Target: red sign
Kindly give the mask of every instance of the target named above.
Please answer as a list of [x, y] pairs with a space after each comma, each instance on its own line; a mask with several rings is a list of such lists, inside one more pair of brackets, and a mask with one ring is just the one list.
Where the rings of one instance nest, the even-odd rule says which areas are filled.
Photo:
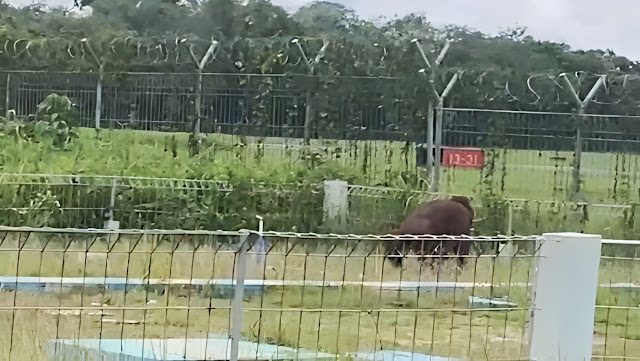
[[484, 152], [481, 148], [469, 147], [447, 147], [443, 146], [442, 163], [443, 166], [454, 167], [478, 169], [482, 169], [484, 165]]

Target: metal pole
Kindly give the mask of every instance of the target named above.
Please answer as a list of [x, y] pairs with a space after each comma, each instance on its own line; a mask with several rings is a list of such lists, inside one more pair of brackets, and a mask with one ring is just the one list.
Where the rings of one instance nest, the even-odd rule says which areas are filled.
[[110, 221], [114, 221], [115, 201], [117, 182], [115, 176], [112, 180], [112, 185], [110, 203], [111, 210], [110, 215]]
[[202, 102], [202, 82], [203, 78], [201, 68], [198, 71], [198, 77], [196, 91], [196, 99], [195, 103], [196, 109], [196, 119], [194, 124], [193, 133], [196, 138], [196, 140], [200, 133], [201, 122]]
[[311, 91], [307, 91], [306, 95], [305, 110], [304, 134], [304, 141], [305, 145], [309, 145], [310, 143], [311, 131], [311, 110]]
[[581, 165], [582, 143], [582, 124], [584, 119], [584, 115], [585, 111], [582, 105], [579, 110], [576, 128], [576, 139], [574, 160], [573, 173], [573, 191], [572, 195], [577, 194], [580, 190], [580, 181]]
[[438, 101], [436, 112], [436, 118], [435, 141], [435, 156], [433, 190], [435, 192], [439, 192], [441, 156], [442, 136], [443, 109], [444, 98], [440, 97]]
[[246, 270], [247, 245], [248, 235], [242, 237], [238, 253], [236, 268], [234, 276], [235, 280], [235, 285], [234, 300], [232, 306], [231, 346], [230, 355], [230, 361], [238, 361], [239, 344], [242, 326], [244, 290], [244, 285]]
[[578, 119], [576, 129], [576, 139], [573, 170], [573, 186], [571, 190], [573, 193], [568, 195], [568, 198], [575, 197], [580, 190], [580, 173], [582, 146], [582, 129], [584, 118], [585, 110], [591, 100], [593, 100], [600, 88], [606, 85], [606, 76], [601, 76], [588, 93], [584, 100], [581, 100], [578, 93], [570, 82], [565, 73], [560, 74], [560, 76], [565, 82], [569, 90], [575, 99], [578, 109]]
[[95, 120], [95, 129], [98, 130], [100, 129], [101, 118], [102, 98], [102, 88], [103, 72], [104, 68], [103, 65], [100, 65], [98, 81], [97, 80], [96, 97]]
[[8, 118], [9, 116], [8, 111], [9, 113], [10, 107], [10, 82], [11, 78], [10, 73], [7, 74], [6, 87], [6, 102], [5, 109], [6, 117]]
[[427, 168], [427, 172], [431, 184], [434, 180], [434, 156], [433, 152], [434, 146], [434, 109], [433, 100], [430, 99], [428, 103], [427, 114]]

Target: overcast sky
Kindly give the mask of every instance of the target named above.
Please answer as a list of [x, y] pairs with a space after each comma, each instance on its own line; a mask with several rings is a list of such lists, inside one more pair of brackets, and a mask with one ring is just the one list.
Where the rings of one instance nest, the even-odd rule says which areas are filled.
[[[635, 38], [640, 31], [640, 22], [636, 19], [640, 9], [640, 0], [622, 0], [610, 3], [604, 0], [423, 0], [336, 0], [356, 10], [362, 17], [370, 18], [382, 15], [392, 18], [395, 14], [402, 16], [412, 12], [424, 13], [431, 22], [437, 25], [453, 24], [465, 25], [487, 33], [495, 34], [499, 29], [515, 25], [526, 26], [529, 34], [540, 40], [549, 40], [568, 43], [573, 49], [612, 49], [618, 54], [640, 61], [640, 43]], [[305, 0], [273, 0], [274, 3], [287, 7], [295, 7], [309, 2]]]
[[[333, 0], [355, 9], [363, 18], [370, 19], [383, 15], [389, 17], [406, 15], [411, 12], [424, 13], [431, 22], [437, 25], [454, 24], [468, 26], [484, 32], [494, 34], [501, 28], [517, 25], [528, 27], [528, 32], [537, 39], [568, 43], [574, 49], [612, 49], [619, 55], [626, 56], [633, 60], [640, 61], [640, 42], [634, 38], [640, 33], [640, 22], [636, 19], [640, 10], [640, 0], [622, 0], [609, 3], [604, 0], [415, 0]], [[272, 0], [272, 2], [292, 10], [310, 2], [306, 0]], [[73, 0], [41, 0], [51, 5], [72, 4]], [[34, 0], [8, 0], [12, 4], [29, 4]]]

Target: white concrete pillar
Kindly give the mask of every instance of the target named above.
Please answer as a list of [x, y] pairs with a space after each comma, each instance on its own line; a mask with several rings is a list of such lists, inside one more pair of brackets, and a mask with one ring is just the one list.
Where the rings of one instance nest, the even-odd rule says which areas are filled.
[[348, 183], [344, 181], [336, 180], [324, 181], [324, 201], [323, 205], [324, 217], [324, 222], [330, 222], [339, 225], [346, 225], [348, 210]]
[[587, 361], [591, 359], [598, 274], [601, 252], [601, 236], [576, 233], [548, 233], [539, 238], [539, 256], [536, 278], [533, 285], [531, 318], [527, 326], [530, 339], [529, 359], [540, 361]]

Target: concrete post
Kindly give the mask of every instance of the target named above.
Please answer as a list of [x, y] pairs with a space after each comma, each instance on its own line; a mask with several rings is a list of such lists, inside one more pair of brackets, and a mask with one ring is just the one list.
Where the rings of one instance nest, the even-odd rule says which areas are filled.
[[323, 219], [325, 223], [329, 222], [333, 224], [342, 225], [346, 225], [346, 221], [348, 212], [348, 183], [344, 181], [334, 180], [332, 181], [324, 181], [324, 201], [323, 205], [324, 215]]
[[567, 360], [584, 361], [591, 360], [596, 297], [602, 240], [601, 236], [576, 233], [550, 233], [544, 235], [538, 240], [539, 250], [539, 259], [537, 265], [537, 275], [533, 285], [532, 303], [525, 335], [529, 337], [530, 345], [526, 345], [529, 352], [528, 359], [540, 361], [563, 361]]
[[115, 203], [117, 187], [117, 180], [114, 176], [112, 179], [112, 184], [110, 200], [109, 214], [109, 218], [104, 221], [104, 228], [111, 230], [118, 230], [120, 227], [120, 222], [115, 220]]

